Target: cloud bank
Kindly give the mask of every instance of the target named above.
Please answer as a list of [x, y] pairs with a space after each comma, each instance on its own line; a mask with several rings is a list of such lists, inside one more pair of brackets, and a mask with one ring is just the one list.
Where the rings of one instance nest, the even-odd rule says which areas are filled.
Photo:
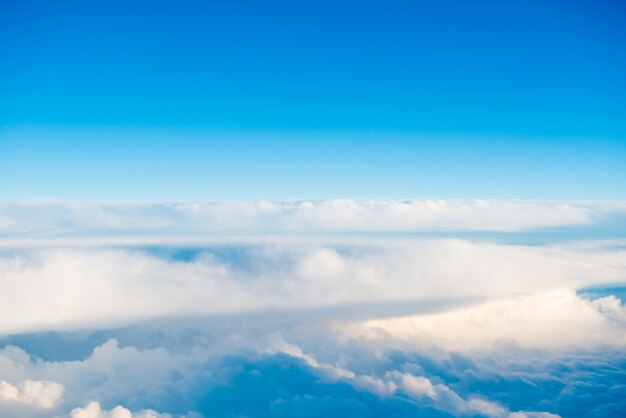
[[[381, 417], [488, 417], [493, 418], [614, 417], [626, 415], [625, 367], [626, 325], [626, 237], [620, 223], [625, 206], [619, 203], [447, 201], [367, 201], [335, 200], [314, 202], [118, 203], [3, 203], [0, 208], [0, 416], [36, 418]], [[575, 235], [568, 235], [569, 228], [583, 228]], [[472, 233], [482, 231], [506, 236]]]
[[[82, 249], [74, 248], [10, 251], [0, 255], [0, 274], [3, 290], [0, 296], [0, 334], [35, 331], [113, 327], [143, 320], [172, 316], [217, 315], [235, 315], [267, 312], [322, 311], [340, 307], [379, 304], [413, 304], [418, 311], [424, 306], [434, 310], [448, 302], [466, 302], [580, 287], [621, 280], [626, 269], [626, 251], [620, 248], [585, 250], [575, 248], [516, 246], [458, 240], [384, 241], [378, 245], [272, 245], [238, 248], [202, 248], [170, 253], [153, 249]], [[537, 315], [553, 315], [546, 309]]]

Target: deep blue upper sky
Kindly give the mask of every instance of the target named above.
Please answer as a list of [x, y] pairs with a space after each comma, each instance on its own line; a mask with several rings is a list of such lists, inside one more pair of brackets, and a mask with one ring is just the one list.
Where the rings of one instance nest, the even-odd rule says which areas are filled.
[[[273, 167], [280, 173], [266, 181], [267, 197], [427, 197], [524, 197], [625, 198], [621, 185], [626, 178], [626, 5], [619, 1], [428, 1], [302, 1], [55, 1], [3, 0], [0, 4], [0, 126], [1, 197], [140, 197], [188, 198], [257, 197], [260, 187], [247, 188], [245, 179], [258, 179], [245, 168], [257, 165], [260, 172]], [[307, 162], [303, 154], [321, 155], [338, 150], [303, 143], [302, 131], [322, 139], [327, 131], [345, 145], [330, 170], [350, 174], [352, 159], [358, 172], [368, 165], [382, 185], [368, 188], [367, 174], [342, 188], [326, 189], [312, 184], [299, 189], [272, 185], [294, 172], [270, 166], [263, 149], [277, 150], [288, 166]], [[182, 152], [176, 147], [195, 147], [192, 157], [224, 155], [242, 170], [241, 188], [233, 183], [229, 193], [193, 191], [176, 193], [199, 179], [174, 176], [172, 192], [141, 195], [138, 189], [160, 179], [156, 165], [184, 166], [184, 159], [167, 159]], [[97, 141], [105, 131], [108, 150], [141, 149], [147, 142], [130, 145], [136, 132], [170, 132], [158, 137], [163, 154], [135, 167], [146, 179], [131, 177], [138, 187], [117, 194], [112, 190], [123, 182], [114, 175], [125, 163], [97, 156], [100, 145], [86, 152], [84, 142]], [[242, 151], [225, 139], [196, 140], [200, 131], [245, 133], [251, 141], [258, 131], [264, 143]], [[484, 172], [467, 187], [451, 187], [458, 164], [444, 157], [458, 154]], [[359, 133], [376, 133], [379, 147], [390, 140], [391, 150], [369, 154], [361, 155]], [[435, 184], [433, 190], [397, 184], [402, 179], [427, 176]], [[109, 164], [109, 178], [89, 171], [93, 164]], [[287, 135], [293, 131], [289, 146], [281, 147], [271, 134]], [[554, 171], [569, 182], [552, 182], [539, 174]], [[195, 177], [231, 175], [228, 171], [209, 172], [199, 168]], [[504, 175], [502, 188], [488, 188], [488, 179]], [[82, 168], [60, 158], [73, 153], [82, 160]], [[397, 170], [396, 158], [407, 168], [395, 177], [385, 174]], [[474, 147], [475, 138], [499, 138], [494, 148], [482, 139]], [[515, 186], [524, 171], [530, 175], [525, 187]], [[519, 165], [512, 173], [489, 167]], [[441, 170], [420, 171], [410, 167], [431, 165]], [[413, 161], [405, 154], [416, 152], [422, 156]], [[321, 174], [317, 178], [325, 184], [333, 180]], [[585, 183], [583, 191], [575, 189], [579, 181]]]

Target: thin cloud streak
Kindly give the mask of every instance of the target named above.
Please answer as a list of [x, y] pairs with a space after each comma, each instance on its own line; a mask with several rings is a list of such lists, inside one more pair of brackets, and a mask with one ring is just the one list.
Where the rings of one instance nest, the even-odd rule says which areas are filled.
[[360, 200], [339, 199], [335, 200], [286, 202], [260, 201], [143, 203], [91, 203], [87, 202], [61, 203], [3, 202], [0, 206], [0, 233], [5, 237], [36, 236], [59, 237], [70, 236], [127, 235], [198, 235], [214, 233], [243, 233], [247, 234], [281, 232], [323, 232], [392, 231], [487, 231], [512, 232], [551, 227], [590, 225], [610, 214], [626, 214], [626, 206], [619, 203], [554, 202], [463, 200], [419, 200], [411, 201], [389, 200]]

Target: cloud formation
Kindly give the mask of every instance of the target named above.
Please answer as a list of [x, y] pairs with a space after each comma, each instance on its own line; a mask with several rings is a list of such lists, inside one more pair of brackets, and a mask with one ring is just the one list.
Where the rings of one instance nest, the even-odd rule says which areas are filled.
[[[623, 301], [626, 266], [626, 244], [618, 229], [611, 229], [610, 240], [589, 239], [573, 241], [571, 236], [550, 230], [558, 239], [546, 241], [543, 228], [582, 226], [601, 229], [605, 218], [624, 212], [624, 205], [540, 202], [432, 201], [364, 201], [338, 200], [315, 202], [253, 202], [126, 204], [81, 203], [63, 204], [3, 203], [0, 213], [0, 416], [39, 418], [362, 417], [479, 417], [502, 418], [602, 417], [625, 416], [626, 312]], [[507, 232], [506, 236], [475, 234], [471, 231]]]
[[588, 250], [579, 248], [518, 246], [445, 239], [381, 242], [375, 245], [312, 245], [302, 244], [241, 247], [196, 248], [190, 253], [170, 253], [156, 249], [81, 249], [75, 248], [9, 251], [0, 256], [0, 281], [4, 290], [0, 296], [0, 334], [34, 331], [103, 328], [170, 316], [219, 315], [235, 315], [270, 312], [322, 311], [344, 307], [348, 312], [358, 306], [389, 304], [388, 316], [394, 314], [393, 305], [411, 304], [417, 312], [440, 309], [453, 302], [468, 303], [475, 300], [500, 298], [516, 294], [532, 294], [622, 280], [626, 264], [626, 253], [621, 247]]
[[611, 214], [626, 214], [626, 206], [618, 203], [611, 204], [573, 203], [566, 202], [417, 200], [413, 201], [385, 200], [338, 200], [282, 202], [264, 201], [240, 202], [118, 203], [31, 203], [5, 202], [0, 205], [0, 233], [5, 236], [45, 236], [49, 237], [97, 235], [203, 235], [209, 233], [253, 233], [260, 234], [277, 232], [422, 231], [491, 231], [510, 232], [552, 227], [589, 225]]
[[0, 403], [16, 403], [29, 404], [44, 409], [50, 409], [56, 406], [62, 396], [64, 391], [64, 387], [56, 382], [27, 380], [13, 384], [6, 381], [0, 380]]
[[[179, 342], [164, 349], [163, 333], [157, 331], [140, 345], [157, 343], [158, 348], [123, 346], [114, 339], [97, 346], [87, 358], [80, 360], [41, 360], [16, 347], [6, 347], [0, 351], [0, 374], [15, 380], [27, 375], [36, 375], [46, 379], [54, 378], [66, 388], [63, 401], [56, 403], [51, 416], [75, 418], [219, 417], [348, 416], [371, 417], [381, 416], [474, 417], [547, 417], [610, 416], [607, 411], [623, 411], [626, 407], [623, 396], [623, 350], [575, 351], [571, 353], [514, 348], [505, 351], [494, 349], [463, 354], [430, 348], [414, 350], [381, 349], [354, 341], [341, 341], [325, 331], [311, 339], [310, 331], [295, 328], [269, 334], [253, 330], [234, 330], [225, 335], [219, 330], [219, 338], [231, 340], [228, 346], [216, 347], [209, 332], [196, 329], [193, 334], [206, 337], [183, 343], [182, 334], [175, 337]], [[41, 416], [31, 412], [19, 416]], [[175, 333], [184, 334], [179, 326]]]
[[549, 348], [568, 346], [596, 346], [609, 345], [626, 346], [626, 307], [614, 295], [589, 301], [582, 299], [571, 290], [559, 290], [536, 295], [496, 299], [472, 306], [449, 310], [440, 313], [371, 320], [338, 326], [352, 337], [368, 338], [374, 340], [380, 339], [390, 346], [392, 339], [400, 346], [419, 344], [425, 340], [442, 347], [454, 350], [468, 350], [494, 344], [513, 343], [528, 347]]

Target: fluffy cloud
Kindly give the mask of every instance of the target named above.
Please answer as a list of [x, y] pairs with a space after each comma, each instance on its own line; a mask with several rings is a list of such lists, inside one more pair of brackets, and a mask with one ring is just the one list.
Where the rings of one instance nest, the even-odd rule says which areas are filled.
[[[607, 204], [459, 201], [366, 201], [336, 200], [316, 202], [246, 202], [146, 204], [1, 204], [0, 213], [0, 416], [43, 418], [137, 418], [390, 416], [525, 418], [623, 416], [626, 410], [624, 383], [626, 312], [622, 301], [626, 251], [623, 240], [571, 242], [570, 229], [540, 233], [535, 229], [563, 226], [607, 225], [606, 218], [623, 216], [624, 205]], [[411, 231], [440, 231], [432, 237], [412, 235]], [[507, 234], [474, 234], [470, 231], [499, 231]]]
[[[308, 312], [312, 315], [324, 315], [325, 311], [334, 310], [335, 314], [372, 315], [394, 315], [400, 307], [407, 306], [415, 312], [439, 310], [453, 303], [504, 297], [513, 294], [535, 294], [565, 287], [570, 288], [621, 280], [626, 264], [626, 252], [619, 247], [604, 249], [517, 246], [444, 239], [427, 240], [386, 240], [368, 244], [314, 245], [301, 244], [242, 247], [219, 247], [194, 249], [191, 256], [178, 256], [156, 249], [79, 249], [21, 250], [5, 252], [0, 258], [0, 307], [7, 314], [0, 316], [0, 333], [108, 327], [154, 318], [187, 315], [236, 315], [265, 312]], [[372, 304], [378, 306], [379, 310], [370, 310]]]
[[[56, 405], [52, 416], [79, 418], [213, 417], [242, 416], [258, 417], [307, 416], [424, 416], [439, 417], [462, 416], [501, 417], [608, 416], [601, 411], [623, 411], [623, 372], [624, 356], [622, 350], [566, 353], [518, 349], [504, 351], [492, 350], [463, 354], [433, 349], [421, 350], [379, 350], [366, 344], [337, 340], [330, 334], [318, 335], [310, 342], [310, 330], [294, 330], [268, 335], [251, 330], [234, 338], [218, 330], [219, 338], [230, 338], [234, 345], [216, 350], [211, 335], [196, 329], [194, 335], [208, 338], [164, 348], [162, 331], [156, 331], [148, 340], [160, 348], [142, 348], [120, 345], [116, 340], [110, 340], [96, 347], [90, 356], [82, 360], [42, 361], [13, 346], [0, 350], [0, 374], [14, 378], [30, 375], [56, 379], [68, 389], [64, 402]], [[177, 341], [184, 337], [184, 332], [178, 328]]]
[[513, 343], [529, 347], [551, 348], [567, 346], [579, 346], [626, 345], [626, 309], [619, 299], [611, 296], [590, 301], [582, 299], [571, 290], [560, 290], [535, 295], [492, 300], [472, 306], [445, 311], [440, 313], [371, 320], [358, 323], [351, 323], [337, 326], [350, 336], [384, 341], [388, 346], [393, 340], [400, 346], [422, 344], [424, 340], [448, 349], [469, 350], [495, 344]]
[[6, 381], [0, 380], [0, 404], [5, 403], [21, 403], [31, 405], [44, 409], [52, 409], [60, 400], [64, 391], [63, 385], [50, 381], [41, 381], [27, 380], [13, 384]]
[[402, 373], [397, 371], [393, 371], [385, 374], [381, 385], [387, 389], [388, 394], [392, 394], [402, 392], [417, 400], [433, 406], [439, 409], [450, 413], [455, 416], [483, 416], [493, 418], [509, 417], [510, 413], [506, 408], [498, 404], [484, 399], [476, 398], [464, 399], [447, 386], [441, 383], [433, 384], [428, 378], [421, 376], [415, 376], [409, 373]]

